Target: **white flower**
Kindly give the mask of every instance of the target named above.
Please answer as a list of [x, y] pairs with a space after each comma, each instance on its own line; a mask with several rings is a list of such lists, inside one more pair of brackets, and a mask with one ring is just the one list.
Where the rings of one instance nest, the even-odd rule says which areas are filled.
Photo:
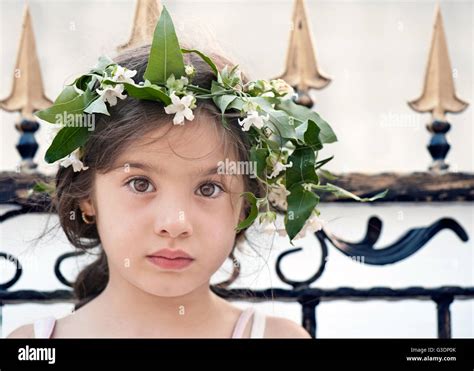
[[237, 68], [234, 72], [233, 76], [239, 80], [241, 81], [242, 79], [242, 74], [241, 70]]
[[186, 77], [182, 76], [177, 81], [173, 73], [167, 80], [166, 85], [166, 86], [170, 91], [172, 93], [176, 92], [181, 93], [185, 93], [185, 88], [189, 83], [189, 79]]
[[134, 80], [131, 78], [136, 75], [137, 71], [135, 70], [130, 70], [126, 68], [119, 65], [118, 64], [112, 76], [112, 81], [131, 83], [129, 84], [134, 84]]
[[[258, 221], [260, 222], [257, 227], [258, 231], [262, 233], [271, 234], [278, 233], [279, 236], [283, 237], [287, 235], [287, 233], [284, 224], [281, 219], [281, 218], [271, 217], [266, 215], [262, 215], [262, 218]], [[262, 221], [263, 218], [263, 223]]]
[[268, 234], [272, 234], [276, 232], [281, 236], [285, 236], [286, 234], [286, 230], [284, 229], [279, 228], [275, 226], [275, 222], [271, 222], [265, 219], [264, 223], [260, 224], [258, 228], [259, 232]]
[[270, 91], [269, 92], [265, 92], [260, 95], [262, 97], [269, 97], [273, 98], [275, 97], [275, 93]]
[[111, 106], [113, 106], [117, 104], [117, 98], [124, 99], [128, 96], [122, 93], [124, 89], [124, 85], [122, 84], [116, 84], [115, 87], [107, 85], [103, 90], [97, 89], [96, 88], [97, 93], [101, 96], [101, 98], [104, 102], [108, 102]]
[[264, 118], [264, 116], [260, 116], [257, 111], [250, 111], [247, 113], [247, 117], [243, 120], [238, 119], [238, 121], [241, 126], [243, 131], [249, 131], [251, 124], [260, 129], [264, 126], [266, 119], [267, 121], [269, 117], [268, 113]]
[[188, 64], [188, 65], [185, 66], [185, 74], [189, 76], [193, 76], [195, 74], [195, 70], [194, 66]]
[[249, 113], [257, 110], [258, 106], [256, 103], [249, 100], [246, 100], [242, 106], [242, 110], [246, 113]]
[[290, 95], [294, 94], [294, 90], [287, 82], [282, 79], [275, 79], [270, 81], [270, 83], [272, 87], [278, 94], [283, 96], [286, 95], [290, 94]]
[[287, 168], [292, 167], [293, 163], [291, 161], [288, 165], [287, 163], [286, 165], [281, 162], [278, 161], [273, 163], [273, 171], [269, 177], [270, 178], [276, 177], [280, 172], [285, 170]]
[[185, 118], [191, 122], [194, 118], [193, 112], [190, 107], [193, 105], [195, 97], [191, 94], [183, 96], [185, 97], [180, 98], [173, 93], [172, 93], [170, 97], [173, 103], [165, 107], [165, 112], [168, 114], [175, 114], [173, 121], [173, 125], [184, 125], [184, 120]]
[[290, 193], [290, 191], [288, 191], [284, 185], [278, 184], [277, 186], [273, 186], [270, 190], [268, 194], [268, 200], [275, 206], [283, 210], [287, 210], [287, 197]]
[[325, 221], [321, 219], [313, 212], [309, 219], [307, 220], [305, 224], [301, 230], [294, 238], [294, 239], [298, 239], [302, 238], [306, 235], [307, 231], [309, 233], [313, 233], [320, 230], [324, 227]]
[[89, 167], [84, 166], [84, 165], [80, 159], [81, 154], [80, 149], [81, 148], [78, 148], [70, 154], [64, 159], [60, 160], [60, 165], [67, 168], [71, 165], [72, 165], [73, 169], [74, 172], [78, 172], [82, 170], [87, 170]]

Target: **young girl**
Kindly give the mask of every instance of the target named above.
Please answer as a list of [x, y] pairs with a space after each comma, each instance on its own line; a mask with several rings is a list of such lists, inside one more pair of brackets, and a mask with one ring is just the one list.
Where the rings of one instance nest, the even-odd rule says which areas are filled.
[[[212, 102], [199, 100], [191, 115], [185, 111], [185, 125], [175, 125], [173, 115], [164, 111], [163, 105], [156, 102], [128, 98], [117, 102], [110, 110], [110, 115], [97, 115], [95, 126], [83, 148], [83, 171], [75, 171], [77, 163], [60, 166], [57, 174], [54, 202], [63, 229], [70, 242], [79, 249], [101, 248], [99, 259], [80, 272], [73, 289], [79, 303], [72, 314], [60, 319], [44, 318], [15, 330], [8, 337], [92, 338], [109, 337], [132, 338], [246, 338], [253, 337], [276, 338], [310, 338], [309, 333], [291, 320], [269, 316], [250, 308], [242, 310], [216, 295], [211, 289], [210, 278], [233, 253], [236, 245], [244, 238], [245, 228], [237, 233], [234, 228], [250, 214], [252, 205], [239, 194], [248, 191], [260, 196], [264, 190], [258, 179], [245, 174], [217, 172], [220, 161], [249, 161], [250, 143], [237, 117], [227, 119], [230, 130], [223, 129], [220, 113]], [[128, 52], [116, 58], [116, 62], [131, 71], [136, 70], [135, 81], [143, 81], [151, 46], [145, 46]], [[184, 55], [186, 63], [195, 67], [194, 85], [210, 89], [215, 76], [207, 64], [194, 53]], [[212, 59], [219, 69], [230, 62], [214, 54]]]

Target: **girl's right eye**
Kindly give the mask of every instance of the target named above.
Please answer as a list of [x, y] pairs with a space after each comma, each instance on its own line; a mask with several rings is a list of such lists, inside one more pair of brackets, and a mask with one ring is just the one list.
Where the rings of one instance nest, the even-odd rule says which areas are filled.
[[154, 187], [148, 179], [140, 177], [136, 178], [133, 178], [126, 182], [126, 185], [135, 193], [147, 193], [152, 192], [156, 189]]

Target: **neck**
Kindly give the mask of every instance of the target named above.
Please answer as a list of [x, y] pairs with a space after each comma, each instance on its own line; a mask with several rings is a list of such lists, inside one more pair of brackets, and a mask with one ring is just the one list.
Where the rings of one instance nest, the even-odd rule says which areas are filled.
[[110, 326], [118, 327], [122, 322], [132, 336], [186, 336], [188, 331], [192, 333], [207, 328], [212, 321], [219, 317], [219, 313], [223, 306], [223, 300], [216, 295], [210, 290], [209, 281], [184, 295], [173, 297], [166, 297], [154, 295], [143, 291], [117, 275], [111, 274], [107, 287], [96, 299], [96, 304], [106, 311]]

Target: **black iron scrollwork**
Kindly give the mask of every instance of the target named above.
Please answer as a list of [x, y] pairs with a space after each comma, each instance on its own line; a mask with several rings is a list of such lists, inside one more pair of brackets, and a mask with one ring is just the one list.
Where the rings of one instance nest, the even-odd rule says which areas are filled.
[[420, 249], [434, 236], [443, 229], [449, 229], [455, 232], [458, 237], [464, 242], [468, 241], [468, 235], [461, 225], [453, 219], [449, 218], [443, 218], [426, 227], [413, 228], [408, 231], [394, 243], [386, 247], [374, 249], [374, 246], [380, 237], [382, 229], [382, 221], [377, 217], [374, 216], [369, 219], [367, 230], [365, 236], [358, 242], [348, 242], [336, 236], [325, 228], [314, 233], [319, 242], [322, 252], [318, 270], [309, 279], [302, 281], [297, 281], [287, 278], [282, 271], [281, 266], [283, 258], [289, 255], [302, 250], [302, 248], [295, 248], [285, 251], [278, 256], [276, 263], [276, 272], [281, 281], [290, 285], [295, 289], [300, 289], [307, 288], [321, 276], [324, 271], [328, 255], [327, 240], [336, 248], [347, 256], [353, 258], [360, 262], [372, 265], [379, 265], [392, 264], [400, 261], [410, 256]]
[[383, 248], [379, 248], [375, 249], [374, 246], [381, 234], [382, 224], [381, 220], [377, 217], [370, 217], [367, 230], [365, 237], [361, 241], [353, 243], [344, 240], [324, 230], [320, 232], [330, 241], [333, 246], [346, 255], [350, 257], [362, 257], [365, 264], [378, 265], [392, 264], [400, 261], [412, 255], [421, 248], [433, 237], [439, 232], [444, 229], [450, 229], [464, 242], [468, 241], [468, 236], [466, 232], [458, 222], [451, 218], [442, 218], [426, 227], [413, 228], [409, 230], [396, 241], [392, 244]]
[[11, 279], [4, 283], [0, 283], [0, 290], [6, 290], [12, 286], [18, 281], [22, 274], [22, 267], [18, 259], [14, 256], [13, 255], [2, 252], [0, 252], [0, 258], [10, 261], [14, 264], [15, 264], [15, 271], [14, 275]]
[[65, 253], [59, 256], [56, 261], [54, 267], [54, 272], [59, 281], [63, 284], [69, 287], [73, 287], [73, 282], [68, 281], [64, 276], [60, 270], [60, 266], [64, 260], [69, 258], [71, 257], [75, 257], [86, 254], [85, 253], [85, 251], [73, 251], [75, 252], [71, 252]]
[[298, 281], [292, 280], [286, 277], [283, 273], [281, 267], [281, 262], [284, 257], [294, 253], [302, 250], [302, 248], [296, 248], [288, 250], [280, 254], [277, 259], [276, 264], [276, 272], [281, 281], [291, 285], [294, 289], [298, 289], [307, 288], [321, 276], [324, 271], [326, 264], [328, 253], [327, 245], [326, 244], [324, 235], [317, 232], [315, 234], [320, 244], [322, 252], [321, 259], [317, 272], [312, 275], [309, 279], [302, 281]]

